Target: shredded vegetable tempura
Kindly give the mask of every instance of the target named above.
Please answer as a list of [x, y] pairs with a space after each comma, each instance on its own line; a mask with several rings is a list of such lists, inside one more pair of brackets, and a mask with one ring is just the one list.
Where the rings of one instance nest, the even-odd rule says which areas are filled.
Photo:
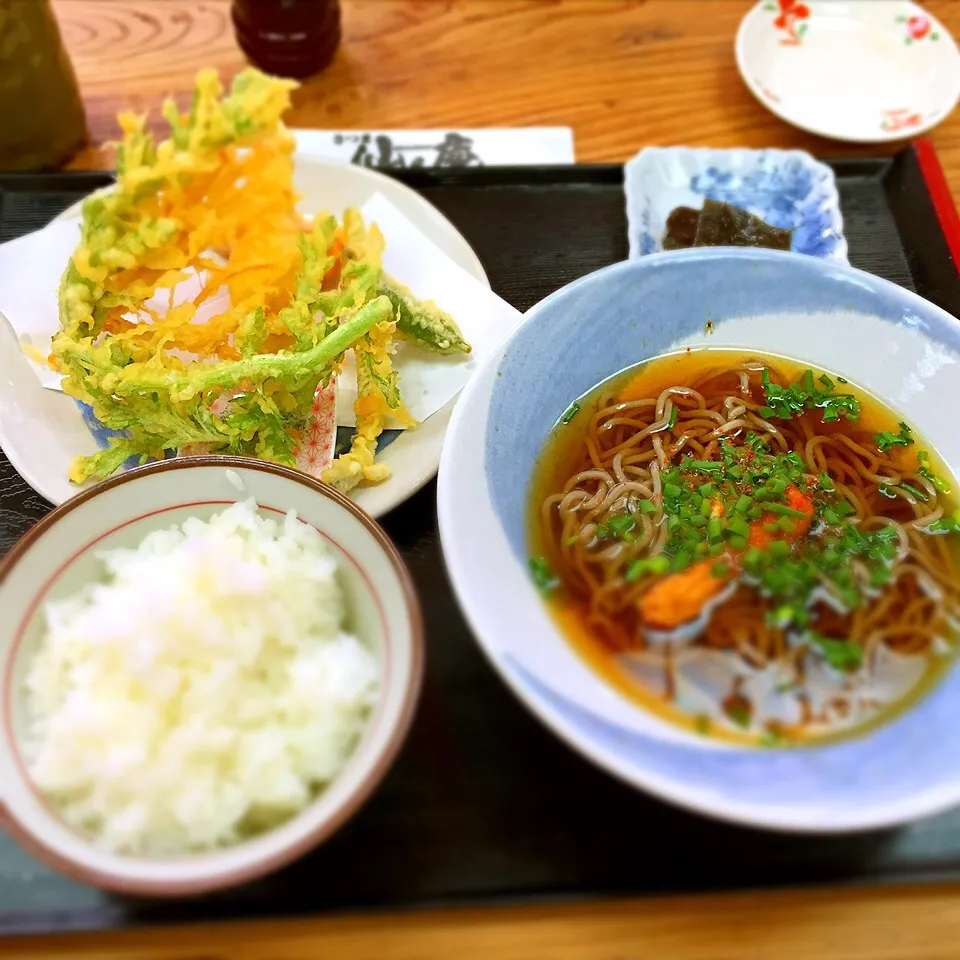
[[[451, 318], [431, 304], [421, 303], [380, 269], [383, 240], [375, 225], [366, 228], [358, 211], [347, 211], [341, 224], [328, 214], [307, 223], [297, 212], [292, 180], [294, 139], [280, 120], [295, 84], [249, 69], [237, 76], [226, 98], [215, 71], [201, 71], [189, 113], [182, 116], [170, 100], [163, 108], [172, 136], [155, 147], [144, 117], [122, 114], [116, 188], [85, 200], [81, 240], [62, 279], [59, 294], [61, 330], [53, 339], [51, 364], [64, 373], [64, 392], [90, 405], [101, 424], [124, 434], [94, 456], [76, 458], [70, 473], [74, 483], [111, 475], [133, 456], [143, 461], [187, 450], [241, 454], [293, 465], [315, 392], [337, 375], [345, 350], [353, 349], [358, 375], [355, 435], [350, 449], [323, 472], [323, 479], [347, 491], [362, 482], [381, 482], [389, 472], [373, 460], [386, 417], [411, 426], [390, 360], [397, 333], [441, 354], [470, 351]], [[195, 277], [203, 284], [198, 296], [179, 303], [174, 288]], [[197, 310], [216, 297], [225, 309], [201, 320]]]

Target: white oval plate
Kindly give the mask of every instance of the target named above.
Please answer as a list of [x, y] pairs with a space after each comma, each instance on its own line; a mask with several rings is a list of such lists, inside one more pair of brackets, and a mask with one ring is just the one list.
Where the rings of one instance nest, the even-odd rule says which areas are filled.
[[939, 123], [951, 112], [960, 96], [960, 54], [952, 36], [937, 19], [909, 0], [760, 0], [742, 20], [736, 39], [736, 60], [743, 79], [761, 103], [783, 120], [812, 133], [840, 140], [859, 142], [887, 142], [915, 136]]
[[[64, 395], [43, 388], [22, 354], [19, 343], [8, 326], [0, 322], [0, 445], [11, 463], [31, 487], [54, 504], [60, 504], [81, 490], [67, 479], [69, 464], [77, 454], [93, 454], [98, 448], [75, 403]], [[467, 241], [441, 213], [413, 190], [383, 174], [360, 167], [297, 157], [295, 171], [295, 187], [301, 195], [300, 209], [309, 214], [327, 210], [339, 215], [348, 207], [361, 207], [377, 192], [386, 198], [430, 240], [477, 280], [490, 286], [483, 267]], [[442, 443], [455, 401], [451, 401], [414, 430], [404, 432], [378, 454], [378, 461], [389, 467], [393, 475], [382, 483], [353, 490], [352, 499], [373, 517], [380, 517], [407, 499], [436, 474]], [[81, 214], [81, 201], [64, 212], [58, 219], [75, 218]], [[399, 239], [386, 237], [388, 244]]]

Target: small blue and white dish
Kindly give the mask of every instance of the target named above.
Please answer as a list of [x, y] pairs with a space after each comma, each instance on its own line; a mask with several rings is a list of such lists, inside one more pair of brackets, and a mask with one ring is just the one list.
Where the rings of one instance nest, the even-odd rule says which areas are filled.
[[613, 265], [570, 284], [532, 308], [521, 326], [478, 370], [461, 397], [448, 430], [439, 473], [438, 510], [445, 559], [458, 599], [485, 654], [516, 695], [558, 736], [607, 771], [668, 801], [725, 819], [786, 831], [839, 832], [888, 826], [938, 812], [960, 802], [960, 670], [954, 664], [924, 697], [889, 721], [846, 739], [783, 749], [743, 747], [679, 728], [640, 706], [602, 678], [563, 635], [530, 577], [528, 534], [530, 485], [544, 442], [572, 402], [609, 377], [640, 362], [676, 350], [717, 347], [784, 356], [839, 375], [885, 401], [918, 431], [953, 476], [960, 476], [960, 438], [954, 414], [960, 406], [960, 321], [911, 292], [848, 266], [788, 252], [724, 247], [671, 251]]
[[706, 199], [727, 203], [752, 213], [773, 227], [792, 230], [791, 251], [841, 263], [847, 263], [847, 246], [833, 170], [802, 151], [734, 149], [645, 148], [626, 164], [624, 174], [628, 222], [629, 254], [631, 260], [661, 250], [668, 214], [679, 205], [699, 209]]

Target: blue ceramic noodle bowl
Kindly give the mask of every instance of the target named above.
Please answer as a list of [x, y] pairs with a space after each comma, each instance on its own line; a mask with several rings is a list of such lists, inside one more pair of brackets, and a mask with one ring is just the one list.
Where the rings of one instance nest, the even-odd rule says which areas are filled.
[[526, 534], [529, 487], [537, 456], [552, 427], [574, 399], [625, 367], [684, 346], [730, 347], [786, 356], [842, 375], [882, 399], [914, 426], [956, 476], [960, 476], [960, 322], [940, 309], [896, 285], [841, 265], [783, 252], [713, 248], [659, 254], [605, 268], [558, 291], [532, 309], [521, 327], [474, 377], [459, 402], [447, 436], [441, 464], [438, 499], [443, 550], [458, 597], [484, 651], [514, 692], [555, 732], [590, 759], [629, 782], [682, 805], [725, 818], [781, 829], [835, 831], [869, 828], [905, 821], [960, 802], [960, 672], [955, 668], [917, 704], [871, 732], [829, 745], [779, 750], [738, 747], [689, 735], [623, 697], [580, 658], [556, 627], [529, 577]]

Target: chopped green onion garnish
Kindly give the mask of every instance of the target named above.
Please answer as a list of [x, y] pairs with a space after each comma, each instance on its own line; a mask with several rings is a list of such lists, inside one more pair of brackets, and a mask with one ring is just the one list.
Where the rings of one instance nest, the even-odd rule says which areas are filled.
[[807, 519], [808, 515], [801, 511], [789, 507], [783, 504], [775, 503], [768, 503], [765, 508], [770, 512], [776, 513], [785, 516], [800, 519]]
[[745, 537], [749, 535], [749, 525], [741, 516], [737, 515], [731, 518], [728, 524], [728, 529], [734, 533]]
[[929, 469], [929, 454], [924, 451], [920, 451], [917, 455], [919, 465], [918, 470], [919, 475], [923, 477], [927, 480], [941, 493], [949, 493], [949, 488], [944, 479]]
[[841, 639], [825, 637], [810, 630], [807, 634], [808, 640], [814, 648], [818, 650], [829, 665], [839, 670], [848, 671], [859, 668], [863, 660], [863, 649], [860, 645]]
[[642, 558], [634, 559], [627, 567], [624, 577], [628, 582], [634, 581], [644, 574], [659, 575], [666, 573], [670, 566], [670, 561], [663, 555], [647, 559]]
[[927, 502], [929, 498], [928, 494], [909, 484], [902, 481], [898, 486], [910, 494], [916, 499], [922, 502]]
[[908, 446], [914, 443], [911, 433], [911, 429], [905, 422], [901, 421], [898, 425], [900, 429], [898, 433], [894, 434], [888, 431], [881, 432], [874, 435], [874, 440], [879, 451], [884, 452], [896, 446]]
[[661, 555], [647, 561], [651, 573], [658, 575], [666, 572], [669, 567], [669, 559]]
[[820, 553], [820, 559], [821, 565], [829, 569], [830, 568], [838, 566], [841, 561], [840, 554], [834, 548], [829, 548]]
[[635, 520], [630, 514], [618, 514], [609, 518], [606, 523], [611, 535], [622, 539], [627, 533], [634, 529], [635, 525]]
[[561, 422], [565, 424], [569, 423], [576, 415], [580, 411], [580, 406], [578, 402], [574, 402], [566, 411], [561, 418]]
[[768, 371], [764, 370], [761, 375], [766, 404], [757, 411], [762, 419], [789, 419], [808, 409], [820, 408], [824, 421], [835, 421], [842, 415], [849, 420], [858, 420], [860, 406], [859, 402], [853, 395], [833, 393], [834, 384], [827, 376], [821, 376], [820, 381], [825, 387], [821, 390], [815, 386], [812, 370], [805, 370], [799, 381], [785, 388], [771, 382]]
[[530, 569], [533, 580], [540, 592], [545, 594], [550, 592], [558, 586], [561, 580], [556, 576], [545, 557], [532, 557], [529, 562]]

